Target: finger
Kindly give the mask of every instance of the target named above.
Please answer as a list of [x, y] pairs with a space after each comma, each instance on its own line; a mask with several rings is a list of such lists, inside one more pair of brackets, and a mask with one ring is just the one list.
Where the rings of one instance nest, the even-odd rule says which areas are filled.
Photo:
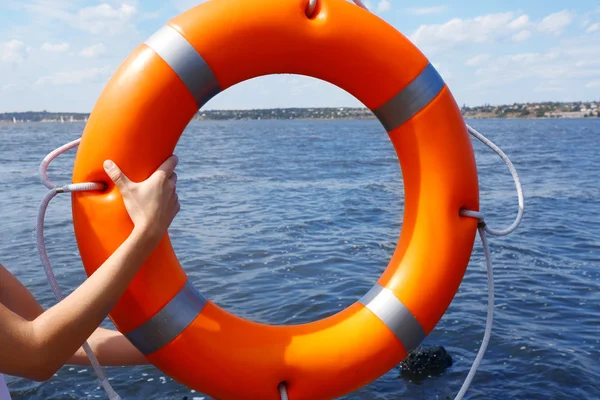
[[174, 218], [179, 212], [181, 208], [181, 206], [178, 200], [173, 198], [172, 198], [170, 203], [171, 203], [169, 207], [169, 212], [172, 218]]
[[128, 178], [114, 162], [110, 160], [106, 160], [103, 165], [106, 172], [110, 178], [118, 188], [122, 192], [126, 190], [128, 185], [130, 184], [130, 180]]
[[165, 177], [170, 177], [174, 172], [175, 168], [178, 164], [178, 160], [177, 156], [173, 155], [167, 159], [157, 170], [158, 171], [156, 172], [161, 171], [167, 176]]
[[173, 184], [174, 185], [176, 185], [177, 181], [178, 178], [176, 173], [174, 171], [173, 173], [169, 179]]

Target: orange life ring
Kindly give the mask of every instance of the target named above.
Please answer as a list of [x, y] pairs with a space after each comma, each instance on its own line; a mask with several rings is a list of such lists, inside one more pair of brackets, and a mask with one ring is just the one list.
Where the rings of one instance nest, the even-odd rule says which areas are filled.
[[[451, 303], [465, 272], [474, 242], [477, 220], [458, 216], [460, 208], [478, 210], [478, 180], [473, 150], [460, 110], [445, 83], [423, 54], [398, 31], [374, 15], [344, 0], [320, 0], [312, 18], [306, 17], [307, 0], [213, 0], [176, 17], [132, 53], [113, 76], [95, 106], [86, 127], [76, 159], [73, 182], [108, 181], [102, 166], [105, 159], [113, 159], [132, 180], [143, 181], [173, 152], [181, 134], [200, 107], [216, 94], [244, 80], [268, 74], [291, 73], [317, 77], [343, 88], [371, 109], [388, 131], [404, 172], [405, 210], [401, 235], [392, 259], [376, 285], [362, 299], [336, 315], [314, 323], [292, 326], [271, 326], [248, 321], [232, 315], [205, 298], [189, 283], [167, 236], [148, 259], [110, 315], [114, 323], [156, 367], [183, 384], [214, 397], [225, 399], [279, 399], [278, 385], [285, 381], [290, 399], [330, 399], [360, 388], [393, 368], [430, 333]], [[87, 274], [92, 274], [127, 237], [133, 228], [118, 192], [111, 183], [105, 193], [74, 193], [73, 210], [76, 236]]]

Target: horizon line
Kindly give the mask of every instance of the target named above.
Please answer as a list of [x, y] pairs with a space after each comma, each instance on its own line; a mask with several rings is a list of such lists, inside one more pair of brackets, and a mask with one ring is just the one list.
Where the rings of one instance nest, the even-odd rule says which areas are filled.
[[[303, 107], [277, 107], [255, 108], [229, 108], [207, 109], [200, 109], [196, 112], [207, 111], [205, 112], [226, 111], [244, 111], [267, 110], [310, 109], [353, 109], [357, 110], [364, 109], [371, 111], [368, 107], [364, 106], [360, 107], [352, 106], [305, 106]], [[486, 107], [496, 107], [516, 105], [523, 105], [555, 103], [560, 104], [591, 103], [600, 103], [600, 100], [585, 100], [563, 101], [555, 101], [547, 100], [549, 101], [529, 102], [518, 102], [499, 104], [484, 103], [479, 105], [471, 106], [464, 104], [462, 106], [457, 102], [460, 108], [467, 107], [467, 108]], [[91, 114], [92, 111], [83, 112], [79, 111], [59, 111], [37, 110], [28, 110], [26, 111], [0, 111], [0, 114], [25, 113], [31, 112], [36, 113], [70, 114]]]

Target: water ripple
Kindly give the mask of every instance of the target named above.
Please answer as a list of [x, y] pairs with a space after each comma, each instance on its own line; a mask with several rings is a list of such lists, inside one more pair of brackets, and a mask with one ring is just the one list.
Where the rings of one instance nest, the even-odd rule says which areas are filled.
[[[220, 306], [243, 317], [267, 323], [292, 324], [308, 322], [331, 315], [353, 303], [371, 287], [386, 266], [394, 250], [402, 222], [403, 186], [396, 155], [382, 128], [374, 121], [242, 121], [191, 123], [178, 146], [181, 210], [170, 232], [178, 257], [195, 285]], [[488, 135], [510, 155], [522, 176], [526, 200], [526, 211], [522, 227], [511, 237], [491, 240], [495, 269], [497, 299], [494, 331], [489, 349], [468, 395], [473, 399], [522, 399], [600, 398], [600, 322], [600, 206], [600, 160], [599, 156], [600, 120], [536, 120], [532, 121], [478, 120], [470, 123]], [[80, 135], [81, 124], [0, 125], [0, 212], [1, 224], [0, 260], [14, 272], [46, 307], [54, 303], [35, 249], [34, 225], [37, 207], [44, 193], [37, 176], [37, 166], [47, 152]], [[443, 374], [417, 383], [400, 378], [397, 367], [346, 399], [453, 398], [466, 375], [482, 338], [485, 315], [485, 268], [480, 244], [476, 244], [467, 274], [451, 306], [425, 343], [444, 345], [454, 357], [454, 365]], [[85, 279], [73, 233], [69, 199], [62, 196], [51, 203], [46, 225], [48, 249], [62, 287], [69, 292]], [[512, 222], [517, 202], [510, 176], [496, 156], [474, 141], [480, 179], [482, 207], [490, 224], [498, 228]], [[91, 399], [104, 397], [89, 368], [65, 367], [47, 383], [8, 378], [15, 399]], [[202, 398], [150, 366], [106, 369], [116, 390], [127, 399]], [[68, 182], [73, 162], [73, 152], [55, 161], [50, 174], [56, 182]]]

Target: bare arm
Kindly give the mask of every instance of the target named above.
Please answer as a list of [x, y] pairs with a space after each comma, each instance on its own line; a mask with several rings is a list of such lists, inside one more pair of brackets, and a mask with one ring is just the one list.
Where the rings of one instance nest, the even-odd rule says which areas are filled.
[[40, 380], [47, 379], [72, 357], [84, 342], [96, 329], [119, 299], [145, 260], [161, 239], [180, 207], [175, 189], [176, 176], [173, 172], [177, 159], [172, 157], [163, 164], [151, 178], [139, 184], [130, 182], [114, 164], [106, 164], [107, 172], [123, 194], [126, 207], [134, 224], [132, 233], [101, 267], [67, 298], [30, 321], [18, 315], [19, 310], [32, 317], [35, 307], [22, 307], [13, 301], [3, 301], [0, 307], [0, 372]]
[[11, 311], [28, 321], [33, 321], [44, 312], [43, 308], [26, 288], [8, 271], [0, 264], [0, 304], [2, 304]]
[[102, 322], [122, 294], [149, 253], [140, 233], [133, 233], [115, 253], [88, 279], [68, 297], [30, 322], [20, 317], [3, 306], [0, 307], [0, 318], [3, 328], [0, 332], [0, 371], [13, 375], [17, 375], [39, 380], [46, 380], [69, 359]]
[[[123, 366], [148, 364], [148, 362], [138, 350], [119, 332], [102, 328], [98, 328], [87, 340], [101, 365], [110, 366]], [[24, 285], [0, 265], [0, 302], [17, 315], [28, 321], [33, 321], [44, 312], [43, 308]], [[79, 348], [66, 364], [85, 365], [90, 365], [90, 361], [82, 348]]]
[[[106, 366], [128, 366], [148, 364], [146, 358], [131, 344], [127, 338], [117, 331], [98, 328], [87, 341], [91, 347], [101, 365]], [[69, 360], [66, 364], [83, 365], [90, 365], [90, 361], [81, 347]]]

